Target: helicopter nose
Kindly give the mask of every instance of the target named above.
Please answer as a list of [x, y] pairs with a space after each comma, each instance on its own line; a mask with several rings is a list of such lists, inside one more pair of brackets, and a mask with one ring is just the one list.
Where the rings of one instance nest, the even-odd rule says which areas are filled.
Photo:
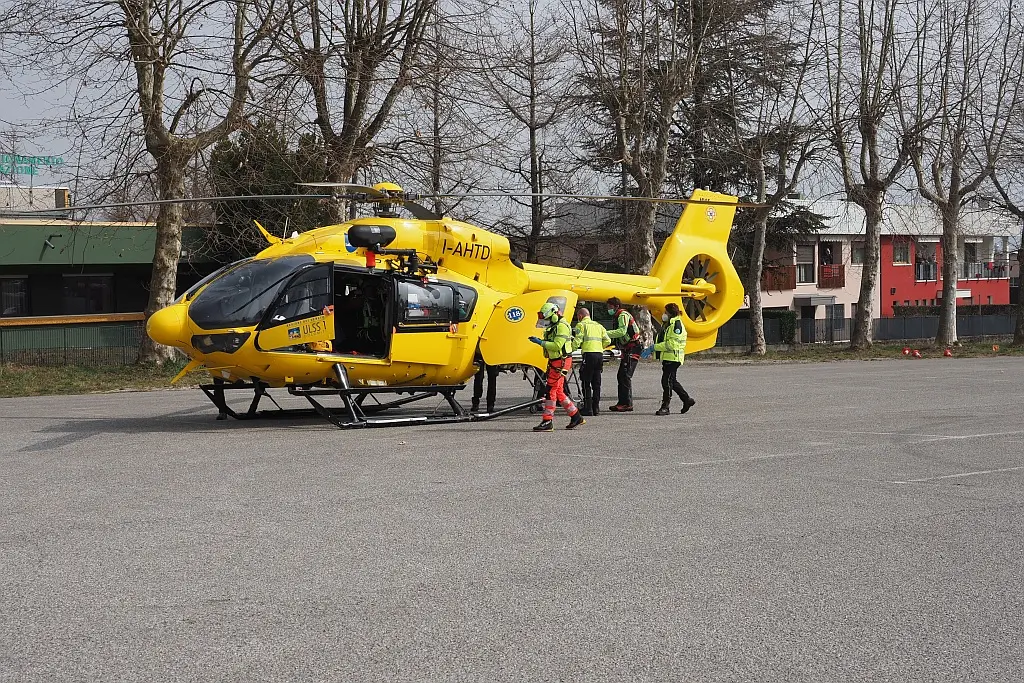
[[147, 321], [146, 330], [148, 336], [159, 344], [176, 347], [184, 347], [188, 345], [186, 340], [189, 336], [186, 320], [185, 307], [180, 305], [172, 305], [155, 312]]

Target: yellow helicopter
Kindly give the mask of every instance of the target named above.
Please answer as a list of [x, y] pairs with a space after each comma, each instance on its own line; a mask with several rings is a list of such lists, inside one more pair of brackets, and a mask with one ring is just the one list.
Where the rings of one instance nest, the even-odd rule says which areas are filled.
[[[602, 302], [616, 296], [624, 303], [645, 306], [658, 318], [669, 301], [683, 308], [689, 353], [713, 347], [719, 328], [743, 305], [743, 286], [725, 249], [738, 203], [734, 196], [697, 189], [687, 201], [677, 224], [660, 251], [649, 275], [614, 274], [518, 262], [511, 257], [509, 239], [480, 227], [432, 213], [394, 183], [363, 186], [338, 183], [306, 183], [345, 191], [345, 199], [373, 203], [374, 214], [279, 239], [255, 223], [270, 245], [254, 257], [240, 260], [210, 275], [147, 320], [146, 331], [153, 341], [182, 350], [191, 360], [176, 380], [189, 371], [206, 370], [214, 381], [200, 386], [220, 412], [218, 419], [255, 417], [268, 388], [281, 388], [308, 399], [314, 410], [341, 428], [487, 419], [537, 403], [526, 403], [490, 413], [469, 414], [453, 396], [477, 371], [477, 357], [490, 365], [547, 366], [540, 347], [527, 340], [542, 325], [535, 314], [545, 302], [554, 302], [569, 320], [579, 299]], [[373, 419], [368, 415], [432, 396], [444, 397], [450, 413]], [[252, 390], [253, 399], [246, 413], [231, 410], [225, 398], [225, 390]], [[342, 409], [325, 407], [320, 396], [341, 396]], [[409, 211], [413, 218], [400, 218], [399, 208]], [[373, 394], [375, 405], [364, 400]]]

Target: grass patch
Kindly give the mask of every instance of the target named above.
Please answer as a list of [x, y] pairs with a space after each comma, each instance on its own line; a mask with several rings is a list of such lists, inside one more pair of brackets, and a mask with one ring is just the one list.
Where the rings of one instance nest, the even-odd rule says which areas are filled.
[[[163, 366], [147, 366], [143, 365], [129, 366], [44, 366], [0, 365], [0, 397], [12, 397], [103, 392], [122, 390], [143, 390], [170, 387], [170, 381], [184, 367], [184, 363], [174, 363]], [[196, 384], [195, 375], [184, 377], [176, 386], [191, 386]]]
[[[851, 350], [848, 345], [798, 345], [786, 350], [778, 350], [770, 349], [765, 356], [756, 356], [745, 353], [700, 353], [686, 356], [686, 361], [709, 362], [826, 362], [843, 360], [918, 359], [903, 354], [903, 348], [917, 349], [923, 358], [944, 358], [944, 347], [914, 343], [874, 344], [871, 349], [860, 351]], [[1017, 356], [1024, 356], [1024, 347], [1011, 347], [1008, 339], [1003, 341], [965, 342], [952, 349], [953, 357], [959, 358]]]

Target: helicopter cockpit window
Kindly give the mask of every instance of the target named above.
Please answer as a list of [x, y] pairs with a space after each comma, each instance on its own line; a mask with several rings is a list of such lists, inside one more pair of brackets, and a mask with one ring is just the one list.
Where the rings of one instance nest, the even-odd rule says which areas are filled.
[[399, 327], [422, 326], [448, 326], [458, 318], [456, 311], [455, 291], [452, 286], [444, 284], [426, 283], [404, 281], [398, 283], [399, 311]]
[[210, 274], [204, 277], [186, 290], [176, 301], [191, 300], [200, 289], [208, 283], [224, 274], [226, 272], [252, 259], [244, 259], [222, 267]]
[[326, 307], [333, 304], [330, 288], [330, 266], [319, 266], [321, 267], [307, 269], [294, 278], [281, 293], [275, 306], [270, 315], [270, 321], [264, 325], [269, 326], [322, 314]]
[[475, 289], [465, 285], [452, 284], [456, 291], [456, 300], [458, 316], [457, 320], [460, 322], [466, 322], [470, 320], [477, 300], [477, 293]]
[[189, 317], [202, 329], [213, 329], [254, 326], [261, 320], [267, 309], [273, 302], [286, 281], [300, 266], [313, 263], [314, 259], [308, 255], [296, 255], [272, 259], [262, 259], [251, 261], [231, 270], [214, 280], [197, 295], [190, 305], [188, 311]]

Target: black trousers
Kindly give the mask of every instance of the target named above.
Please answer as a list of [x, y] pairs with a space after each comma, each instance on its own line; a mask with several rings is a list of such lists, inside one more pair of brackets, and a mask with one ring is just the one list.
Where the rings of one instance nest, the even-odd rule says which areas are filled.
[[622, 349], [619, 368], [617, 373], [618, 391], [618, 405], [627, 406], [632, 406], [633, 402], [632, 395], [632, 383], [631, 379], [637, 366], [639, 358], [638, 357], [639, 351], [637, 345], [631, 344]]
[[584, 414], [597, 415], [599, 410], [603, 364], [603, 352], [584, 352], [582, 356], [582, 368], [580, 374], [584, 404], [583, 408]]
[[677, 373], [682, 363], [673, 361], [663, 361], [662, 379], [663, 397], [663, 406], [667, 407], [670, 403], [672, 394], [674, 391], [685, 404], [689, 399], [689, 395], [677, 380]]
[[483, 388], [485, 373], [487, 378], [487, 391], [486, 404], [489, 409], [493, 407], [496, 399], [496, 388], [499, 371], [497, 366], [492, 366], [481, 363], [481, 369], [475, 374], [472, 400], [474, 404], [479, 404], [480, 399], [483, 394]]

